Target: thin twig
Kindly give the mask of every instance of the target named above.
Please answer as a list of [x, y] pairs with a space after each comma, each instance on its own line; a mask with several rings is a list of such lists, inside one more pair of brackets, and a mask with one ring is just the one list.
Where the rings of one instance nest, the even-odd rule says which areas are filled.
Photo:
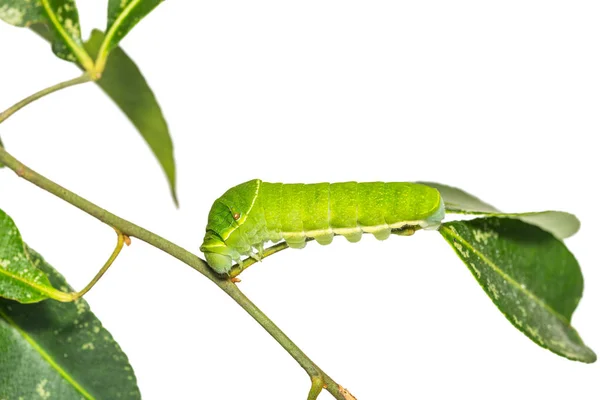
[[323, 381], [320, 377], [311, 377], [311, 388], [308, 395], [308, 399], [306, 400], [316, 400], [319, 395], [326, 384]]
[[59, 83], [55, 85], [44, 89], [18, 102], [4, 111], [0, 113], [0, 124], [16, 112], [27, 105], [49, 94], [62, 89], [72, 86], [88, 82], [92, 80], [88, 73], [84, 73], [84, 74], [76, 78], [63, 82]]
[[115, 229], [118, 237], [117, 239], [117, 243], [113, 252], [103, 266], [90, 282], [80, 291], [67, 293], [50, 286], [40, 285], [29, 282], [24, 282], [49, 298], [62, 302], [71, 302], [80, 298], [91, 290], [91, 289], [100, 279], [106, 272], [114, 262], [120, 253], [125, 243], [127, 243], [128, 236], [124, 235], [119, 231]]
[[349, 393], [326, 374], [297, 347], [264, 313], [245, 296], [235, 284], [228, 279], [224, 279], [211, 270], [205, 261], [190, 252], [171, 242], [143, 228], [109, 212], [39, 174], [26, 166], [9, 154], [4, 148], [0, 146], [0, 162], [24, 179], [64, 200], [127, 236], [137, 238], [155, 247], [160, 249], [193, 268], [208, 278], [223, 290], [261, 325], [299, 364], [308, 374], [311, 379], [311, 391], [314, 392], [315, 380], [324, 382], [324, 388], [332, 394], [335, 399], [340, 400], [354, 399]]
[[113, 252], [107, 261], [100, 270], [88, 284], [80, 291], [71, 293], [72, 300], [76, 300], [80, 298], [91, 290], [91, 289], [100, 279], [106, 272], [116, 259], [120, 253], [123, 247], [126, 242], [126, 236], [122, 234], [119, 230], [115, 230], [118, 236], [117, 240], [117, 244]]
[[[249, 257], [234, 265], [228, 274], [230, 278], [236, 278], [239, 274], [252, 265], [258, 262], [256, 258]], [[264, 250], [262, 255], [262, 259], [286, 249], [290, 247], [288, 245], [286, 241], [278, 243]]]

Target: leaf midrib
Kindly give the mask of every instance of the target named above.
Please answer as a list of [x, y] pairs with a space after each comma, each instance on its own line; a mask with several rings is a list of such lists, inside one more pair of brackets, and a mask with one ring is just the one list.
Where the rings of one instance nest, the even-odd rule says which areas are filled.
[[10, 317], [0, 308], [0, 316], [8, 322], [40, 355], [52, 367], [70, 384], [84, 397], [89, 400], [95, 400], [95, 398], [90, 394], [72, 377], [31, 337]]
[[0, 274], [5, 275], [3, 276], [8, 276], [10, 279], [18, 281], [25, 284], [34, 289], [38, 290], [41, 294], [48, 295], [46, 288], [47, 287], [34, 283], [33, 283], [23, 278], [11, 273], [5, 269], [4, 268], [0, 268]]
[[440, 228], [448, 233], [453, 239], [457, 240], [478, 256], [496, 272], [519, 291], [520, 291], [530, 298], [539, 305], [553, 315], [570, 328], [573, 329], [570, 323], [566, 318], [551, 307], [537, 296], [527, 289], [522, 287], [520, 284], [509, 275], [504, 272], [503, 270], [490, 260], [483, 254], [476, 249], [468, 242], [456, 234], [451, 229], [444, 225]]
[[0, 268], [0, 274], [7, 276], [11, 279], [21, 282], [38, 291], [42, 294], [48, 297], [56, 299], [60, 299], [67, 298], [64, 296], [60, 296], [66, 294], [58, 290], [53, 287], [46, 286], [31, 282], [21, 277], [11, 273], [7, 270], [3, 268]]
[[77, 45], [72, 39], [70, 35], [65, 31], [63, 26], [61, 25], [56, 16], [49, 3], [49, 0], [42, 0], [42, 4], [47, 15], [53, 25], [58, 31], [86, 71], [90, 71], [94, 69], [94, 64], [92, 60], [82, 47]]
[[117, 17], [109, 29], [106, 33], [105, 38], [100, 48], [98, 53], [99, 57], [103, 54], [108, 52], [107, 49], [116, 34], [117, 30], [123, 22], [132, 11], [135, 8], [140, 4], [141, 0], [133, 0], [127, 5]]

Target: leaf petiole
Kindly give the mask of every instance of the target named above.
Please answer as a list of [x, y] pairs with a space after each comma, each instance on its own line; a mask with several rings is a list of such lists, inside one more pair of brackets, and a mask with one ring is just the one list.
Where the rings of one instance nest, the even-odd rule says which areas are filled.
[[62, 89], [91, 81], [93, 80], [90, 74], [86, 72], [82, 75], [76, 78], [62, 82], [44, 89], [38, 92], [33, 94], [18, 102], [4, 111], [0, 113], [0, 124], [3, 122], [16, 112], [22, 108], [35, 101], [47, 95]]
[[319, 376], [311, 376], [311, 387], [308, 396], [307, 400], [316, 400], [322, 390], [326, 385], [322, 378]]
[[76, 292], [66, 293], [56, 289], [50, 290], [48, 288], [42, 287], [38, 288], [38, 290], [43, 290], [44, 294], [53, 299], [62, 302], [71, 302], [77, 300], [89, 292], [106, 272], [117, 258], [125, 244], [129, 245], [131, 239], [115, 228], [118, 237], [116, 246], [112, 254], [100, 270], [88, 284], [80, 291]]
[[106, 272], [119, 255], [124, 245], [125, 244], [130, 245], [130, 238], [119, 231], [120, 230], [115, 229], [118, 237], [116, 246], [113, 252], [107, 261], [104, 265], [96, 275], [88, 284], [85, 288], [78, 292], [70, 293], [72, 300], [76, 300], [80, 298], [88, 292], [100, 279]]

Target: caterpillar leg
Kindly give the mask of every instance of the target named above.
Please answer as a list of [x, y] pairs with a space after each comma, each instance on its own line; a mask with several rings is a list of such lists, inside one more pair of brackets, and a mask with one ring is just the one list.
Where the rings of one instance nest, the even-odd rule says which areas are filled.
[[388, 229], [384, 229], [372, 232], [376, 239], [380, 240], [384, 240], [388, 239], [392, 231], [391, 229], [387, 228]]
[[303, 249], [306, 245], [306, 239], [305, 237], [302, 237], [298, 238], [289, 238], [285, 239], [286, 242], [290, 248], [299, 249]]
[[248, 257], [249, 257], [257, 261], [262, 261], [262, 260], [264, 253], [264, 245], [261, 241], [261, 243], [251, 246], [250, 251], [247, 253]]
[[257, 261], [261, 261], [262, 257], [257, 253], [255, 253], [252, 251], [251, 250], [248, 254], [248, 257], [253, 259]]
[[377, 240], [385, 240], [389, 237], [391, 232], [391, 228], [386, 224], [380, 224], [382, 225], [374, 226], [362, 226], [361, 228], [364, 233], [369, 233], [374, 235]]
[[264, 253], [264, 243], [262, 242], [256, 245], [255, 246], [256, 251], [259, 258], [259, 262], [263, 257]]
[[362, 231], [359, 230], [359, 231], [346, 234], [342, 234], [349, 242], [354, 243], [358, 242], [361, 240], [362, 236]]
[[[240, 257], [238, 253], [238, 258], [236, 261], [237, 265], [234, 265], [231, 269], [227, 274], [231, 280], [235, 282], [234, 279], [243, 271], [258, 261], [254, 258], [249, 256], [241, 261]], [[284, 241], [283, 242], [279, 242], [270, 247], [266, 249], [262, 249], [263, 253], [260, 259], [267, 257], [276, 253], [289, 247], [288, 243]], [[309, 238], [307, 241], [313, 240]], [[262, 245], [259, 247], [262, 248]]]
[[318, 235], [315, 235], [314, 239], [321, 245], [326, 245], [330, 244], [333, 240], [334, 236], [333, 232], [329, 233], [326, 233]]

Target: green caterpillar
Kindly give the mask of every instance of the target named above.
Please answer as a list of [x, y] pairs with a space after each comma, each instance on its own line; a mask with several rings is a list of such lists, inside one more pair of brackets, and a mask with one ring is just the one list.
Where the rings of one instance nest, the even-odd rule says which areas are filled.
[[351, 242], [359, 241], [363, 232], [373, 234], [378, 240], [386, 240], [392, 232], [414, 227], [437, 229], [445, 215], [443, 200], [438, 190], [421, 184], [372, 182], [366, 183], [349, 182], [337, 183], [296, 184], [269, 183], [256, 179], [231, 188], [215, 201], [210, 211], [204, 240], [200, 250], [204, 253], [209, 266], [219, 274], [225, 274], [244, 256], [261, 259], [265, 242], [276, 243], [284, 239], [291, 248], [303, 248], [310, 237], [323, 245], [330, 244], [335, 235], [342, 235]]

